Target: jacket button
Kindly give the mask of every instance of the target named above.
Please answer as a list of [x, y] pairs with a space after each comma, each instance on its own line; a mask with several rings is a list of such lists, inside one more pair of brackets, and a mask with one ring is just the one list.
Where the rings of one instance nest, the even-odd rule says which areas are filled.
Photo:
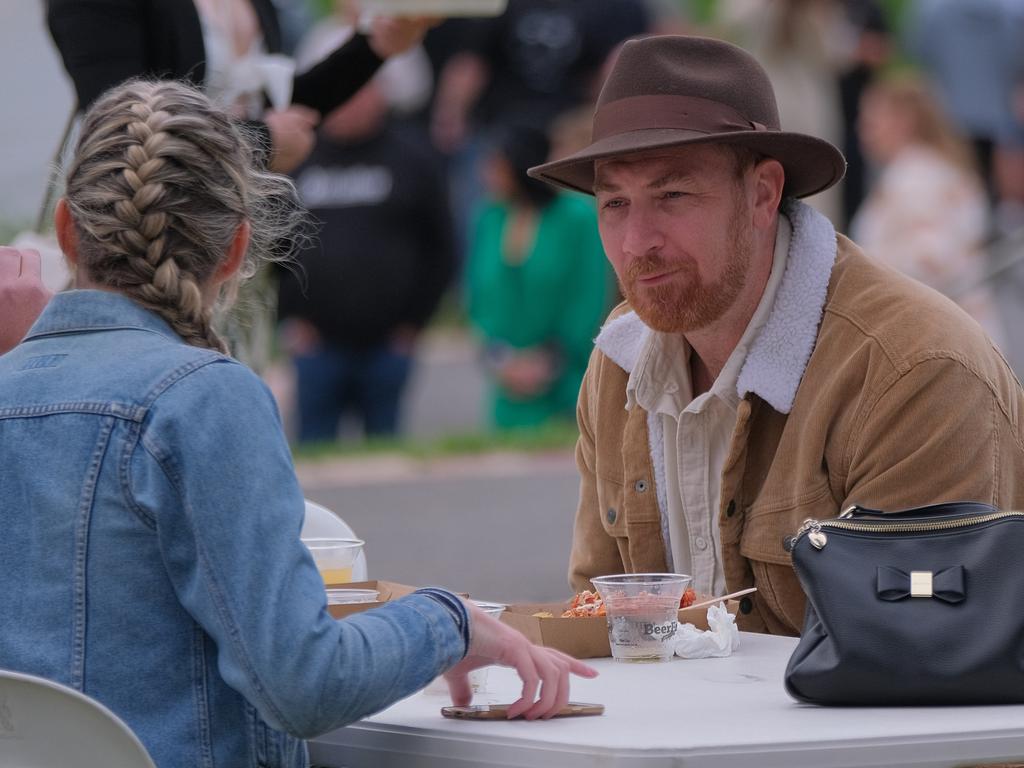
[[752, 610], [753, 606], [751, 597], [745, 597], [740, 600], [739, 606], [739, 611], [743, 614], [749, 614]]
[[648, 488], [648, 484], [645, 479], [637, 480], [634, 486], [636, 491], [639, 493], [644, 493]]
[[730, 500], [727, 507], [726, 513], [727, 517], [732, 517], [735, 513], [736, 505], [734, 500]]
[[617, 511], [613, 508], [608, 508], [606, 515], [607, 520], [609, 524], [614, 524], [616, 520], [617, 516]]

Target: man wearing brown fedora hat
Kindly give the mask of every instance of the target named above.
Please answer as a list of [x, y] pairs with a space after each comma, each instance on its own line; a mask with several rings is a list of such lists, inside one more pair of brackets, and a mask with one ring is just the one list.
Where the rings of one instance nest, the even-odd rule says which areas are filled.
[[591, 577], [603, 574], [673, 570], [692, 574], [697, 592], [717, 595], [755, 585], [759, 591], [740, 604], [741, 629], [793, 634], [800, 632], [805, 602], [784, 543], [806, 517], [830, 518], [851, 503], [891, 511], [946, 500], [977, 500], [1004, 507], [1024, 504], [1024, 391], [979, 326], [945, 298], [874, 261], [834, 229], [827, 219], [797, 200], [839, 182], [846, 164], [838, 150], [824, 140], [781, 130], [771, 84], [755, 60], [736, 46], [710, 39], [668, 36], [631, 41], [624, 46], [598, 98], [590, 147], [530, 171], [536, 178], [597, 196], [601, 239], [625, 296], [597, 338], [578, 404], [580, 492], [569, 576], [575, 589], [587, 588]]

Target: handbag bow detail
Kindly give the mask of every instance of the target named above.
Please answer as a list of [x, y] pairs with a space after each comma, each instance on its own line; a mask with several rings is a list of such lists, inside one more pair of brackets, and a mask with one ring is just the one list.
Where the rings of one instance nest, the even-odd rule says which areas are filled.
[[894, 567], [877, 566], [877, 593], [879, 598], [888, 601], [896, 601], [911, 597], [933, 597], [948, 603], [955, 604], [963, 601], [965, 597], [965, 580], [963, 566], [957, 565], [933, 572], [923, 571], [907, 572]]

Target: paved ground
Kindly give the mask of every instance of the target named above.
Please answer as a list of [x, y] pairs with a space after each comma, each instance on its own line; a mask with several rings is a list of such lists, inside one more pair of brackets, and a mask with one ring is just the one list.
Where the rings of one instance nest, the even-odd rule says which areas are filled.
[[508, 454], [428, 461], [399, 458], [374, 458], [299, 465], [299, 477], [306, 496], [338, 512], [365, 541], [370, 576], [415, 585], [441, 585], [481, 599], [500, 601], [541, 601], [566, 599], [570, 594], [565, 578], [578, 485], [571, 452], [532, 455]]

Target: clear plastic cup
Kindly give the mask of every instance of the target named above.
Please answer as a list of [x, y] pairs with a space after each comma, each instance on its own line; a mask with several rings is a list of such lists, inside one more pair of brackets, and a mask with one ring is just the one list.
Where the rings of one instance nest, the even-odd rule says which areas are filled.
[[[469, 672], [468, 677], [474, 695], [487, 693], [487, 680], [489, 667], [483, 667]], [[470, 600], [474, 605], [493, 618], [498, 619], [507, 607], [503, 604], [474, 600]], [[437, 676], [423, 691], [428, 694], [439, 695], [448, 695], [449, 691], [444, 676]]]
[[632, 574], [603, 576], [591, 579], [605, 604], [612, 657], [617, 661], [634, 662], [655, 662], [668, 660], [673, 656], [678, 625], [678, 611], [682, 596], [691, 579], [688, 575], [657, 573], [653, 574]]
[[353, 567], [356, 559], [364, 545], [364, 541], [358, 539], [336, 538], [304, 538], [303, 542], [311, 552], [317, 567], [326, 585], [348, 583], [352, 581]]
[[326, 589], [327, 599], [328, 605], [334, 605], [376, 602], [379, 598], [379, 590], [370, 589], [334, 588]]
[[[485, 666], [471, 671], [468, 676], [471, 688], [474, 694], [485, 694], [488, 692], [487, 687], [487, 682], [489, 666]], [[500, 616], [507, 607], [503, 604], [474, 600], [470, 601], [485, 613], [493, 618], [500, 620]]]

